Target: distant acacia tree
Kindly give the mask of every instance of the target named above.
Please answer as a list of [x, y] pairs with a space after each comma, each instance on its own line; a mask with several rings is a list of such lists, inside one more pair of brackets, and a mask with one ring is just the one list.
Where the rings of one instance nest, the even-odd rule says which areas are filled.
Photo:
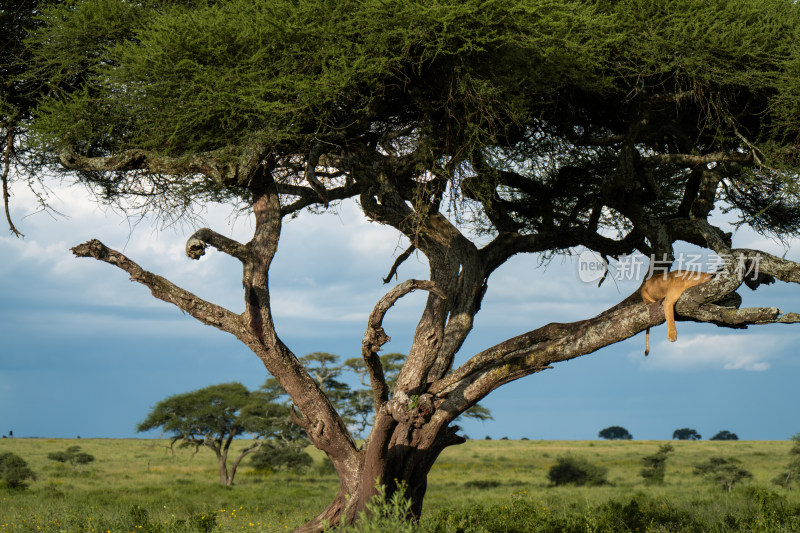
[[686, 428], [682, 428], [674, 431], [671, 439], [678, 440], [701, 440], [701, 435], [694, 429]]
[[737, 440], [739, 439], [737, 434], [725, 430], [719, 432], [708, 440], [714, 441], [725, 440]]
[[600, 431], [598, 435], [601, 438], [611, 440], [632, 440], [632, 435], [625, 428], [618, 426], [611, 426]]
[[[218, 461], [220, 481], [223, 485], [232, 485], [237, 468], [244, 457], [258, 450], [268, 438], [279, 440], [284, 437], [294, 441], [296, 437], [292, 434], [297, 431], [290, 422], [289, 409], [285, 406], [275, 403], [265, 391], [250, 392], [241, 383], [226, 383], [172, 396], [156, 404], [145, 420], [136, 427], [138, 432], [159, 428], [171, 438], [171, 446], [179, 442], [181, 447], [194, 446], [198, 448], [205, 445], [215, 453]], [[253, 441], [244, 448], [228, 468], [228, 455], [233, 439], [249, 435]]]
[[[728, 220], [788, 240], [800, 233], [800, 76], [800, 3], [785, 0], [655, 1], [445, 0], [430, 3], [381, 0], [302, 2], [291, 0], [88, 0], [2, 2], [4, 51], [0, 56], [0, 132], [4, 134], [4, 162], [30, 161], [32, 171], [90, 186], [99, 201], [120, 206], [132, 215], [155, 212], [169, 221], [188, 220], [209, 203], [225, 202], [251, 214], [253, 234], [243, 243], [209, 228], [192, 228], [184, 251], [196, 261], [213, 249], [241, 263], [242, 310], [231, 310], [191, 293], [96, 239], [74, 246], [74, 255], [106, 262], [195, 319], [235, 336], [260, 360], [290, 398], [309, 440], [330, 458], [342, 483], [329, 506], [302, 528], [319, 532], [325, 523], [354, 522], [376, 492], [377, 479], [389, 500], [404, 482], [413, 518], [420, 516], [432, 466], [445, 448], [465, 442], [453, 421], [499, 387], [610, 346], [665, 321], [661, 303], [644, 304], [637, 290], [604, 311], [518, 332], [476, 353], [464, 353], [494, 274], [515, 255], [532, 253], [545, 258], [587, 250], [606, 258], [643, 254], [657, 267], [676, 268], [682, 242], [724, 259], [718, 277], [683, 294], [674, 309], [684, 319], [737, 329], [756, 324], [799, 322], [800, 316], [771, 307], [741, 308], [717, 305], [744, 284], [752, 290], [775, 281], [800, 283], [798, 263], [757, 250], [735, 247], [732, 234], [711, 213], [729, 208]], [[416, 250], [429, 268], [424, 279], [402, 279], [367, 309], [360, 354], [367, 367], [374, 408], [370, 434], [361, 441], [279, 331], [270, 279], [285, 220], [302, 213], [323, 212], [346, 200], [356, 202], [366, 218], [390, 228], [408, 248], [393, 260], [371, 250], [351, 257], [352, 263], [386, 260], [388, 283]], [[378, 353], [390, 339], [382, 322], [396, 302], [416, 289], [427, 292], [391, 397]]]

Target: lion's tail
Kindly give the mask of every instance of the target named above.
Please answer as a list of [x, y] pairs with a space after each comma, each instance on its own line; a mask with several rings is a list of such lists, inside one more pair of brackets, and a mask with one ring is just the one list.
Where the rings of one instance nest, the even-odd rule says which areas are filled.
[[646, 346], [644, 356], [648, 356], [650, 349], [649, 339], [650, 333], [650, 329], [649, 326], [646, 330]]

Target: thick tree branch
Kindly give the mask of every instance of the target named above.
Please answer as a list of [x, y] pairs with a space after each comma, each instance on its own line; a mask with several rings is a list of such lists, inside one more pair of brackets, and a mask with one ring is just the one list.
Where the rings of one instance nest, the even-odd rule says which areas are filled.
[[797, 316], [794, 312], [785, 314], [775, 307], [759, 308], [732, 309], [717, 306], [710, 303], [735, 290], [744, 282], [755, 287], [762, 283], [769, 284], [776, 278], [786, 282], [800, 283], [800, 264], [759, 251], [744, 249], [735, 249], [725, 258], [726, 262], [724, 270], [712, 280], [688, 291], [676, 302], [675, 309], [677, 314], [700, 321], [711, 322], [720, 326], [745, 328], [751, 324], [782, 323], [794, 323]]
[[220, 306], [210, 303], [179, 287], [162, 277], [145, 270], [121, 253], [107, 247], [98, 240], [94, 239], [71, 249], [76, 257], [91, 257], [111, 264], [129, 273], [131, 280], [143, 284], [149, 288], [154, 297], [170, 303], [204, 323], [228, 332], [242, 339], [244, 326], [240, 316]]
[[369, 317], [367, 328], [362, 341], [362, 356], [368, 370], [371, 386], [373, 393], [375, 411], [377, 415], [383, 405], [388, 399], [388, 387], [385, 381], [383, 370], [378, 353], [383, 345], [391, 339], [382, 328], [382, 321], [385, 315], [398, 299], [411, 292], [420, 289], [430, 291], [442, 299], [446, 299], [446, 295], [431, 281], [415, 280], [411, 279], [400, 283], [383, 296], [377, 303]]
[[[663, 307], [660, 302], [649, 304], [642, 303], [637, 291], [623, 302], [591, 319], [567, 324], [552, 323], [496, 345], [475, 355], [455, 371], [431, 385], [427, 391], [434, 395], [438, 410], [434, 417], [437, 424], [451, 420], [500, 385], [547, 368], [554, 363], [576, 358], [632, 336], [665, 320]], [[785, 281], [800, 283], [800, 264], [754, 250], [732, 250], [732, 258], [724, 272], [711, 281], [687, 290], [676, 304], [676, 313], [695, 320], [710, 322], [723, 327], [740, 328], [755, 324], [780, 323], [800, 323], [800, 313], [782, 313], [776, 308], [753, 308], [739, 309], [723, 307], [711, 304], [737, 289], [746, 275], [753, 275], [757, 264], [761, 275], [770, 275]]]
[[247, 260], [243, 261], [243, 283], [245, 291], [245, 314], [248, 330], [257, 341], [252, 340], [248, 344], [283, 388], [300, 411], [295, 417], [306, 430], [308, 438], [318, 448], [328, 453], [338, 472], [349, 472], [357, 470], [358, 457], [355, 443], [341, 418], [317, 383], [309, 374], [289, 348], [281, 341], [275, 329], [271, 310], [268, 279], [270, 265], [277, 249], [282, 225], [282, 220], [278, 188], [267, 169], [262, 169], [251, 187], [255, 220], [255, 229], [253, 237], [247, 245], [248, 251]]
[[659, 154], [643, 158], [643, 162], [655, 164], [664, 164], [664, 163], [687, 167], [693, 167], [706, 164], [713, 163], [734, 162], [746, 164], [753, 162], [753, 154], [737, 152], [714, 152], [703, 155], [672, 153]]
[[220, 251], [238, 259], [241, 261], [245, 261], [249, 259], [249, 254], [247, 246], [213, 231], [208, 228], [201, 228], [194, 233], [187, 241], [185, 249], [188, 257], [192, 259], [197, 260], [205, 254], [205, 249], [207, 245], [213, 246]]

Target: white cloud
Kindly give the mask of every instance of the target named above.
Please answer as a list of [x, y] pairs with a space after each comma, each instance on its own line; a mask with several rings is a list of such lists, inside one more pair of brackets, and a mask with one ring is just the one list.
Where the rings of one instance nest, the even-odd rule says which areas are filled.
[[640, 351], [629, 356], [633, 361], [638, 361], [641, 366], [649, 370], [687, 372], [714, 369], [756, 371], [765, 371], [771, 367], [770, 359], [792, 340], [786, 336], [779, 337], [765, 333], [738, 333], [710, 335], [706, 334], [694, 335], [679, 334], [678, 342], [670, 343], [666, 339], [653, 342], [653, 336], [663, 332], [665, 328], [656, 328], [651, 333], [651, 355], [644, 360]]

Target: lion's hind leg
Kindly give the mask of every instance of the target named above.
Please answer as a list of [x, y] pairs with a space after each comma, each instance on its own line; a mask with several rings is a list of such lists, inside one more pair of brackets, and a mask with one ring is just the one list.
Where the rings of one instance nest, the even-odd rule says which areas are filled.
[[670, 293], [665, 298], [663, 302], [663, 306], [668, 329], [668, 333], [667, 337], [670, 342], [675, 342], [677, 339], [677, 332], [675, 323], [674, 306], [680, 295], [680, 291], [676, 296]]

